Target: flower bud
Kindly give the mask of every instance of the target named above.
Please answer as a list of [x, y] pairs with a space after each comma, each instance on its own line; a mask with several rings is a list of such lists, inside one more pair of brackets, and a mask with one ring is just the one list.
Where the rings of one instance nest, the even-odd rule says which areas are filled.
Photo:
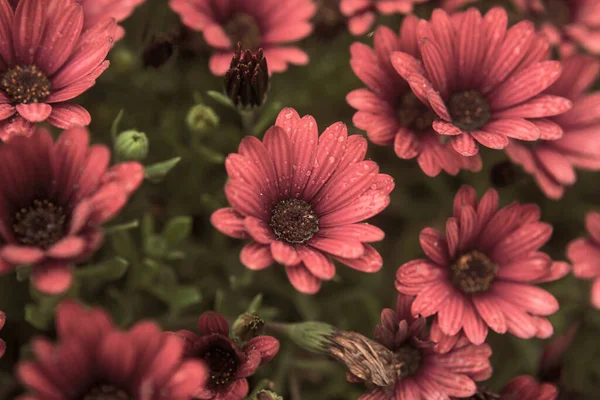
[[174, 51], [174, 46], [176, 39], [176, 35], [169, 33], [160, 33], [160, 34], [152, 36], [149, 43], [145, 47], [142, 54], [142, 59], [144, 67], [149, 67], [158, 68], [165, 64], [171, 57]]
[[218, 126], [219, 124], [219, 118], [213, 109], [203, 104], [198, 104], [190, 109], [187, 115], [186, 120], [189, 129], [193, 132], [204, 133]]
[[149, 150], [149, 143], [145, 133], [133, 130], [128, 130], [119, 134], [116, 139], [114, 147], [117, 156], [120, 160], [129, 161], [141, 161], [147, 157]]
[[256, 400], [283, 400], [283, 397], [278, 395], [275, 393], [269, 390], [262, 390], [256, 394]]
[[253, 108], [261, 106], [265, 101], [269, 87], [269, 76], [266, 57], [265, 59], [261, 48], [254, 56], [250, 50], [242, 51], [240, 42], [238, 43], [237, 48], [232, 59], [230, 67], [225, 76], [225, 92], [235, 106], [242, 108]]
[[262, 335], [264, 329], [265, 321], [261, 319], [257, 313], [253, 312], [247, 312], [242, 314], [237, 318], [233, 324], [233, 330], [234, 334], [244, 342], [249, 340], [255, 337]]

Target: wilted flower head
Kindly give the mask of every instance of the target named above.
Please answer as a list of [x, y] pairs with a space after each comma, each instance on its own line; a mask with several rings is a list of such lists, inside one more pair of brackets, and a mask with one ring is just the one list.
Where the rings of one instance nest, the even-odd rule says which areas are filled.
[[[567, 186], [573, 185], [576, 181], [575, 167], [586, 170], [600, 170], [600, 92], [585, 93], [596, 81], [600, 71], [600, 61], [592, 57], [583, 55], [573, 55], [562, 60], [563, 71], [558, 80], [538, 97], [547, 100], [531, 107], [539, 119], [534, 121], [540, 127], [544, 127], [547, 139], [559, 139], [557, 140], [545, 140], [529, 143], [512, 140], [505, 150], [509, 158], [522, 166], [524, 170], [532, 175], [538, 185], [549, 198], [558, 199], [562, 197]], [[554, 102], [561, 98], [566, 98], [572, 101], [573, 107], [563, 114], [546, 118], [548, 113], [553, 114], [558, 110], [548, 108], [546, 101]]]
[[567, 248], [567, 254], [569, 259], [573, 265], [573, 272], [576, 277], [584, 279], [593, 279], [591, 291], [591, 302], [594, 307], [600, 309], [600, 212], [589, 212], [586, 216], [585, 223], [589, 238], [579, 238], [572, 241]]
[[56, 309], [56, 328], [59, 342], [55, 344], [43, 338], [34, 339], [31, 346], [35, 356], [35, 361], [22, 361], [17, 368], [17, 377], [32, 394], [19, 396], [17, 400], [40, 400], [59, 399], [64, 400], [97, 399], [176, 400], [189, 400], [198, 386], [207, 381], [207, 370], [203, 363], [193, 360], [183, 360], [184, 341], [175, 335], [163, 333], [153, 322], [139, 322], [126, 332], [115, 328], [108, 314], [100, 309], [87, 310], [72, 301], [63, 301]]
[[454, 150], [446, 137], [438, 135], [431, 126], [437, 117], [434, 111], [419, 100], [411, 90], [407, 82], [398, 73], [391, 64], [390, 57], [395, 51], [402, 51], [415, 56], [419, 55], [417, 31], [419, 20], [414, 16], [407, 16], [403, 22], [399, 37], [386, 27], [379, 27], [375, 32], [373, 49], [362, 43], [354, 43], [350, 48], [351, 57], [350, 64], [357, 77], [368, 87], [351, 91], [346, 98], [349, 104], [358, 110], [353, 117], [353, 123], [359, 128], [366, 130], [368, 138], [377, 145], [392, 146], [397, 156], [403, 159], [416, 159], [421, 169], [429, 176], [436, 176], [443, 170], [455, 176], [461, 169], [468, 169], [472, 171], [480, 171], [482, 164], [480, 156], [465, 157]]
[[[107, 20], [83, 32], [83, 11], [77, 3], [71, 0], [21, 0], [14, 11], [6, 0], [0, 0], [0, 19], [5, 26], [7, 35], [0, 43], [0, 138], [8, 140], [12, 131], [9, 125], [15, 124], [14, 117], [34, 123], [44, 121], [63, 129], [78, 125], [89, 125], [91, 118], [89, 113], [81, 106], [67, 102], [89, 89], [109, 65], [105, 58], [112, 44], [116, 26], [113, 20]], [[29, 129], [28, 134], [34, 133]]]
[[462, 331], [471, 342], [479, 344], [484, 342], [489, 328], [499, 333], [509, 332], [519, 338], [548, 337], [554, 332], [552, 326], [545, 317], [556, 312], [559, 307], [557, 300], [548, 292], [534, 284], [558, 279], [568, 273], [569, 265], [563, 262], [555, 262], [546, 254], [537, 250], [551, 237], [552, 228], [549, 224], [540, 222], [540, 209], [534, 204], [521, 205], [517, 202], [498, 210], [498, 193], [489, 189], [479, 202], [473, 188], [465, 185], [459, 190], [454, 199], [453, 216], [446, 221], [446, 236], [434, 228], [426, 228], [421, 231], [420, 244], [427, 258], [407, 262], [398, 269], [396, 277], [396, 287], [401, 293], [416, 296], [412, 309], [413, 314], [426, 316], [437, 315], [437, 323], [442, 334], [452, 336]]
[[219, 314], [215, 312], [205, 312], [198, 318], [198, 335], [190, 331], [184, 330], [179, 331], [175, 334], [184, 339], [186, 343], [184, 354], [186, 359], [201, 360], [208, 369], [209, 378], [206, 385], [200, 384], [194, 394], [194, 398], [205, 399], [220, 399], [242, 400], [248, 393], [249, 389], [247, 377], [253, 374], [259, 366], [273, 359], [279, 350], [279, 342], [271, 336], [258, 336], [251, 339], [242, 345], [229, 337], [229, 327], [227, 321]]
[[433, 129], [441, 135], [448, 136], [454, 149], [465, 156], [478, 154], [478, 144], [495, 149], [503, 149], [509, 144], [509, 138], [532, 141], [539, 139], [557, 139], [556, 131], [548, 132], [545, 125], [534, 119], [539, 117], [539, 109], [543, 108], [546, 116], [558, 115], [570, 108], [570, 100], [560, 97], [538, 96], [560, 76], [561, 66], [558, 61], [548, 61], [548, 43], [543, 37], [535, 34], [533, 24], [528, 21], [522, 21], [507, 29], [508, 20], [506, 10], [496, 7], [487, 12], [484, 17], [475, 7], [451, 16], [439, 9], [434, 11], [430, 21], [420, 23], [416, 32], [418, 49], [413, 52], [399, 51], [392, 53], [391, 62], [399, 74], [407, 80], [416, 97], [435, 112], [437, 118], [433, 123]]
[[236, 107], [247, 108], [258, 107], [262, 105], [266, 99], [269, 86], [269, 74], [267, 62], [261, 48], [254, 54], [249, 50], [242, 51], [241, 44], [238, 43], [236, 50], [231, 61], [230, 67], [225, 76], [225, 92]]
[[74, 128], [63, 132], [55, 143], [47, 130], [39, 128], [32, 137], [17, 136], [0, 148], [0, 154], [4, 167], [0, 171], [0, 210], [2, 221], [0, 252], [0, 272], [12, 271], [16, 266], [32, 265], [31, 279], [35, 287], [42, 292], [55, 294], [66, 291], [72, 283], [75, 264], [84, 261], [99, 247], [104, 235], [100, 225], [116, 215], [141, 183], [144, 175], [143, 168], [138, 162], [120, 163], [109, 168], [110, 150], [102, 145], [89, 146], [89, 134], [85, 128]]
[[407, 14], [411, 13], [415, 3], [423, 3], [430, 0], [340, 0], [340, 9], [342, 14], [348, 18], [348, 29], [354, 35], [361, 35], [367, 33], [375, 21], [376, 17], [376, 13], [387, 15], [396, 13]]
[[320, 289], [322, 280], [331, 280], [335, 274], [335, 267], [330, 256], [344, 264], [363, 272], [377, 272], [384, 264], [378, 252], [367, 243], [382, 240], [384, 236], [383, 231], [362, 221], [379, 213], [389, 204], [389, 194], [394, 187], [393, 178], [380, 172], [376, 162], [364, 160], [367, 147], [366, 139], [359, 135], [348, 136], [346, 125], [336, 122], [319, 135], [317, 124], [313, 117], [308, 115], [301, 118], [295, 110], [288, 108], [281, 111], [274, 126], [265, 133], [263, 141], [247, 136], [241, 142], [238, 153], [228, 155], [225, 163], [230, 180], [225, 187], [225, 193], [231, 207], [218, 210], [211, 216], [211, 222], [218, 230], [232, 237], [254, 239], [241, 250], [240, 260], [248, 269], [258, 270], [266, 268], [275, 261], [286, 266], [287, 277], [295, 288], [304, 293], [315, 293]]
[[288, 63], [303, 65], [308, 63], [308, 56], [297, 47], [284, 45], [285, 43], [294, 42], [304, 38], [313, 30], [309, 21], [316, 11], [316, 6], [312, 0], [248, 0], [242, 1], [220, 0], [169, 0], [170, 7], [181, 16], [182, 22], [189, 28], [203, 32], [206, 42], [215, 49], [209, 62], [210, 71], [216, 75], [224, 75], [228, 70], [235, 45], [240, 42], [243, 49], [248, 49], [254, 53], [261, 47], [272, 72], [284, 72]]

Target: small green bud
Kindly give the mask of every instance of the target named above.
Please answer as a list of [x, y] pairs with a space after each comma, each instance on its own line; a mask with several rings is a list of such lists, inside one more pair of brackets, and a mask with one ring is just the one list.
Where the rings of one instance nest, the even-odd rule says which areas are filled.
[[256, 394], [256, 400], [283, 400], [283, 397], [278, 395], [275, 393], [269, 390], [262, 390]]
[[233, 325], [233, 329], [234, 335], [243, 341], [247, 341], [255, 337], [262, 335], [264, 329], [265, 321], [261, 319], [257, 313], [253, 312], [247, 312], [240, 315], [235, 321]]
[[123, 73], [131, 71], [137, 67], [137, 60], [136, 56], [132, 51], [127, 48], [123, 46], [116, 46], [116, 48], [111, 51], [111, 68], [118, 72]]
[[119, 159], [126, 161], [141, 161], [147, 157], [149, 150], [149, 141], [144, 133], [133, 130], [128, 130], [119, 134], [117, 137], [114, 145], [116, 154]]
[[309, 351], [323, 354], [327, 354], [327, 350], [331, 344], [331, 339], [336, 331], [336, 328], [328, 324], [320, 322], [303, 322], [289, 325], [288, 330], [289, 328], [288, 334], [291, 340], [295, 342], [299, 346]]
[[188, 126], [191, 131], [199, 133], [204, 133], [218, 126], [220, 121], [218, 116], [215, 111], [211, 108], [203, 104], [198, 104], [190, 109], [187, 115], [186, 120]]

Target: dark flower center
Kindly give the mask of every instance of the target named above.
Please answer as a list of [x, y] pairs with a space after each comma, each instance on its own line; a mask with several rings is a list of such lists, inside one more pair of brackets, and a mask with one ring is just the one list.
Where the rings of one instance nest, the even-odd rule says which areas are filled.
[[273, 209], [270, 221], [270, 226], [278, 239], [295, 244], [305, 243], [312, 238], [315, 233], [319, 231], [318, 218], [308, 203], [299, 199], [292, 198], [280, 201]]
[[462, 291], [467, 294], [485, 292], [489, 287], [494, 278], [498, 268], [484, 253], [474, 250], [459, 257], [450, 267], [450, 277], [453, 284]]
[[235, 13], [227, 22], [224, 27], [224, 29], [233, 44], [240, 42], [243, 49], [257, 50], [261, 43], [261, 31], [254, 17], [245, 13]]
[[414, 375], [418, 371], [421, 364], [422, 358], [420, 350], [409, 345], [404, 345], [394, 352], [394, 363], [396, 370], [397, 376], [404, 378]]
[[13, 223], [13, 231], [18, 242], [24, 245], [30, 245], [47, 249], [60, 240], [64, 236], [67, 218], [62, 207], [57, 205], [50, 201], [46, 200], [34, 200], [29, 207], [20, 209], [15, 213]]
[[425, 105], [411, 92], [409, 92], [403, 96], [398, 107], [398, 111], [397, 116], [399, 121], [402, 126], [410, 128], [418, 132], [424, 132], [432, 129], [432, 124], [437, 118], [435, 112]]
[[467, 131], [477, 130], [486, 124], [491, 119], [491, 113], [489, 105], [485, 97], [478, 92], [473, 90], [452, 93], [448, 102], [448, 109], [451, 116], [453, 125]]
[[38, 103], [43, 101], [51, 94], [51, 82], [43, 72], [34, 65], [27, 65], [25, 66], [17, 66], [5, 72], [0, 83], [0, 89], [4, 91], [10, 99], [13, 104], [23, 104]]
[[131, 398], [127, 392], [111, 384], [97, 384], [92, 387], [87, 394], [86, 393], [80, 400], [130, 400]]
[[235, 379], [238, 366], [238, 359], [234, 350], [218, 346], [214, 346], [200, 356], [200, 357], [206, 361], [210, 370], [210, 375], [208, 383], [208, 386], [214, 390], [228, 386]]

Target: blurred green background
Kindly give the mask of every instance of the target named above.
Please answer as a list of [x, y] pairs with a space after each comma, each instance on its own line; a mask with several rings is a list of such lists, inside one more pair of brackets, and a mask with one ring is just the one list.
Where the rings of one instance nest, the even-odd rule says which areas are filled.
[[[372, 276], [339, 265], [338, 275], [315, 296], [300, 295], [289, 284], [282, 267], [275, 265], [259, 273], [246, 270], [237, 259], [244, 242], [224, 236], [210, 226], [209, 217], [214, 210], [227, 204], [222, 190], [227, 178], [223, 162], [228, 153], [235, 152], [243, 135], [238, 114], [205, 95], [208, 90], [220, 91], [224, 81], [208, 72], [208, 51], [200, 35], [189, 32], [181, 39], [173, 40], [174, 55], [160, 68], [143, 67], [142, 52], [161, 38], [179, 36], [181, 29], [178, 17], [169, 8], [165, 0], [147, 0], [124, 25], [128, 35], [110, 53], [111, 66], [94, 87], [78, 99], [94, 117], [90, 128], [95, 142], [111, 144], [111, 125], [121, 109], [125, 110], [119, 129], [136, 129], [146, 133], [151, 144], [147, 165], [180, 156], [181, 160], [161, 183], [145, 183], [113, 225], [140, 220], [140, 227], [108, 233], [104, 248], [94, 256], [87, 271], [79, 273], [76, 287], [70, 292], [86, 303], [106, 307], [121, 326], [128, 326], [142, 318], [154, 318], [166, 329], [195, 329], [197, 315], [213, 308], [231, 319], [244, 312], [255, 294], [263, 294], [262, 317], [284, 322], [318, 320], [371, 336], [383, 307], [394, 307], [396, 293], [393, 283], [397, 267], [422, 254], [418, 241], [419, 230], [427, 226], [442, 228], [451, 211], [453, 195], [464, 182], [474, 186], [480, 196], [491, 186], [490, 169], [506, 159], [502, 152], [482, 149], [484, 168], [480, 173], [461, 172], [456, 178], [443, 174], [433, 179], [423, 174], [414, 160], [398, 160], [392, 149], [370, 145], [368, 156], [378, 162], [382, 171], [396, 178], [391, 205], [371, 222], [386, 231], [386, 240], [375, 245], [384, 258], [384, 268]], [[298, 44], [310, 55], [310, 64], [273, 76], [264, 118], [273, 123], [277, 110], [285, 105], [315, 117], [321, 131], [338, 120], [346, 123], [353, 134], [359, 132], [351, 123], [353, 112], [344, 99], [349, 91], [363, 86], [349, 67], [349, 45], [358, 39], [351, 37], [342, 24], [323, 25], [323, 20], [312, 36]], [[597, 399], [600, 385], [600, 312], [589, 307], [589, 283], [569, 277], [545, 286], [558, 298], [562, 309], [551, 318], [556, 334], [564, 333], [575, 321], [582, 324], [565, 359], [565, 383], [586, 398]], [[9, 317], [0, 335], [9, 345], [5, 357], [0, 360], [0, 399], [12, 399], [19, 390], [11, 375], [17, 360], [28, 355], [27, 341], [36, 334], [53, 335], [52, 310], [57, 298], [46, 298], [30, 290], [26, 277], [0, 276], [0, 307]], [[272, 379], [279, 394], [288, 399], [357, 399], [364, 387], [345, 382], [343, 367], [305, 352], [283, 339], [280, 354], [250, 379], [251, 386], [266, 376]], [[544, 249], [556, 259], [565, 260], [565, 246], [571, 239], [584, 234], [583, 219], [586, 212], [599, 207], [600, 193], [597, 174], [578, 172], [578, 182], [559, 202], [546, 199], [529, 176], [521, 176], [499, 191], [503, 206], [515, 200], [537, 203], [542, 209], [542, 219], [554, 225], [554, 236]], [[520, 339], [492, 334], [494, 375], [488, 384], [496, 390], [514, 376], [525, 373], [536, 375], [544, 341]], [[185, 123], [189, 109], [200, 102], [213, 108], [219, 116], [221, 125], [207, 132], [195, 132]], [[402, 17], [388, 17], [377, 20], [397, 30]], [[429, 3], [418, 10], [419, 15], [427, 16], [433, 6]], [[483, 8], [500, 3], [509, 8], [508, 2], [481, 2]], [[367, 35], [359, 39], [371, 45], [373, 40]]]

